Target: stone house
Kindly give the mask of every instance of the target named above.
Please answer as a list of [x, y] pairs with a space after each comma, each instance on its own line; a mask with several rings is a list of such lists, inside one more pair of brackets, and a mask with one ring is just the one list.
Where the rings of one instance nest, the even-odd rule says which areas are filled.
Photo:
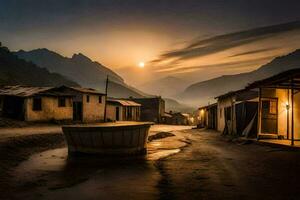
[[20, 120], [31, 121], [67, 120], [72, 120], [73, 115], [72, 100], [72, 96], [68, 94], [57, 91], [55, 87], [41, 87], [19, 86], [5, 86], [0, 88], [0, 110], [1, 116]]
[[90, 88], [72, 87], [62, 86], [58, 88], [59, 91], [69, 95], [73, 96], [72, 100], [73, 104], [73, 120], [75, 121], [90, 122], [95, 122], [104, 121], [105, 99], [105, 94], [102, 93], [94, 89]]
[[93, 89], [85, 88], [65, 87], [67, 86], [55, 87], [42, 87], [20, 86], [5, 86], [0, 88], [0, 110], [1, 116], [20, 120], [31, 121], [49, 121], [53, 120], [58, 121], [68, 121], [75, 120], [73, 121], [91, 122], [102, 121], [104, 118], [105, 95]]

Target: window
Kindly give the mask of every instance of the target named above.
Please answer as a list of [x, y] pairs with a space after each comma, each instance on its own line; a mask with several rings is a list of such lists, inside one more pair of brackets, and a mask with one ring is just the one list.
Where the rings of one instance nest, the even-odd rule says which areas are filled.
[[263, 100], [262, 103], [262, 109], [269, 114], [275, 114], [276, 116], [277, 112], [277, 101], [275, 100]]
[[277, 102], [275, 101], [270, 101], [270, 114], [277, 114]]
[[66, 98], [64, 97], [59, 97], [58, 100], [58, 107], [66, 107]]
[[86, 97], [86, 102], [89, 103], [90, 101], [90, 96], [88, 94]]
[[42, 109], [42, 99], [39, 97], [34, 97], [33, 100], [33, 106], [32, 110], [35, 111], [41, 111]]
[[102, 103], [102, 96], [97, 97], [99, 98], [98, 101], [100, 103]]

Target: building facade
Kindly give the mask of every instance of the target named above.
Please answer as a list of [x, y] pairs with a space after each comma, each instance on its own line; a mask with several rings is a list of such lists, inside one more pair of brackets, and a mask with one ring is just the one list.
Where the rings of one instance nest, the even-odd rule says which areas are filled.
[[217, 101], [217, 130], [225, 134], [237, 135], [252, 136], [256, 134], [256, 125], [257, 127], [256, 120], [257, 116], [258, 98], [258, 91], [255, 91], [243, 89], [236, 91], [227, 93], [223, 95], [216, 97]]
[[76, 88], [63, 86], [59, 87], [38, 87], [16, 86], [5, 86], [0, 88], [0, 107], [1, 116], [20, 120], [31, 121], [70, 121], [93, 122], [104, 121], [105, 95], [96, 91], [96, 90], [84, 88]]
[[73, 120], [76, 121], [89, 122], [93, 122], [104, 121], [105, 99], [105, 94], [101, 93], [94, 89], [89, 88], [71, 87], [70, 87], [63, 86], [58, 88], [59, 90], [60, 91], [73, 96]]
[[141, 109], [141, 105], [133, 101], [120, 99], [108, 99], [107, 102], [106, 112], [107, 114], [107, 120], [110, 121], [140, 121]]
[[162, 117], [164, 116], [165, 110], [165, 101], [160, 97], [155, 97], [151, 98], [131, 98], [129, 99], [139, 104], [141, 104], [141, 115], [140, 117], [141, 121], [149, 121], [157, 123], [162, 123]]
[[62, 120], [71, 121], [72, 119], [72, 96], [68, 94], [62, 93], [56, 90], [58, 88], [46, 87], [37, 87], [15, 86], [6, 86], [1, 88], [0, 89], [0, 94], [1, 116], [15, 119], [19, 120], [32, 121], [51, 121], [49, 120], [62, 121]]
[[291, 140], [291, 144], [293, 145], [295, 140], [300, 140], [300, 92], [299, 94], [300, 86], [300, 69], [292, 69], [294, 70], [289, 70], [268, 78], [250, 84], [247, 89], [259, 88], [258, 124], [258, 133], [257, 135], [258, 139], [263, 138], [277, 138]]
[[218, 124], [218, 105], [217, 103], [206, 106], [202, 107], [201, 106], [198, 110], [198, 127], [203, 128], [205, 127], [206, 128], [217, 130]]

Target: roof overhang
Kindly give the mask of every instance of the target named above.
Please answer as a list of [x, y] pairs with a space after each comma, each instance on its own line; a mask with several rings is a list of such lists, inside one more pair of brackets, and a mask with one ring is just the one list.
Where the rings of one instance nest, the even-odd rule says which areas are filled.
[[300, 69], [292, 69], [294, 70], [289, 70], [278, 74], [268, 78], [258, 81], [256, 81], [250, 84], [246, 87], [246, 89], [261, 88], [268, 88], [287, 89], [300, 89]]

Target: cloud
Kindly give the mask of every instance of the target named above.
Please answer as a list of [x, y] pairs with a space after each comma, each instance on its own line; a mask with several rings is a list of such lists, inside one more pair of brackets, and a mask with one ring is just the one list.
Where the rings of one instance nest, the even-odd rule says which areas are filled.
[[215, 64], [202, 65], [183, 67], [176, 67], [161, 69], [156, 70], [156, 72], [165, 72], [177, 74], [181, 73], [185, 73], [192, 72], [205, 69], [209, 69], [226, 68], [234, 69], [237, 68], [249, 67], [250, 65], [254, 65], [262, 62], [266, 62], [271, 60], [275, 56], [267, 56], [259, 58], [245, 60], [241, 61], [236, 61], [223, 63]]
[[248, 51], [232, 55], [229, 57], [236, 57], [240, 56], [249, 55], [260, 53], [262, 53], [278, 49], [279, 48], [273, 47], [271, 48], [264, 48], [256, 50]]
[[[210, 55], [216, 53], [222, 52], [229, 49], [252, 43], [277, 36], [284, 33], [297, 30], [300, 30], [300, 21], [295, 21], [293, 22], [263, 27], [253, 29], [249, 30], [231, 33], [217, 36], [213, 37], [207, 39], [194, 41], [189, 44], [183, 48], [166, 52], [159, 56], [153, 63], [158, 63], [170, 59], [174, 59], [182, 61], [194, 58], [198, 58], [204, 56]], [[260, 52], [271, 50], [269, 49], [265, 49]], [[254, 51], [249, 53], [255, 53]]]

